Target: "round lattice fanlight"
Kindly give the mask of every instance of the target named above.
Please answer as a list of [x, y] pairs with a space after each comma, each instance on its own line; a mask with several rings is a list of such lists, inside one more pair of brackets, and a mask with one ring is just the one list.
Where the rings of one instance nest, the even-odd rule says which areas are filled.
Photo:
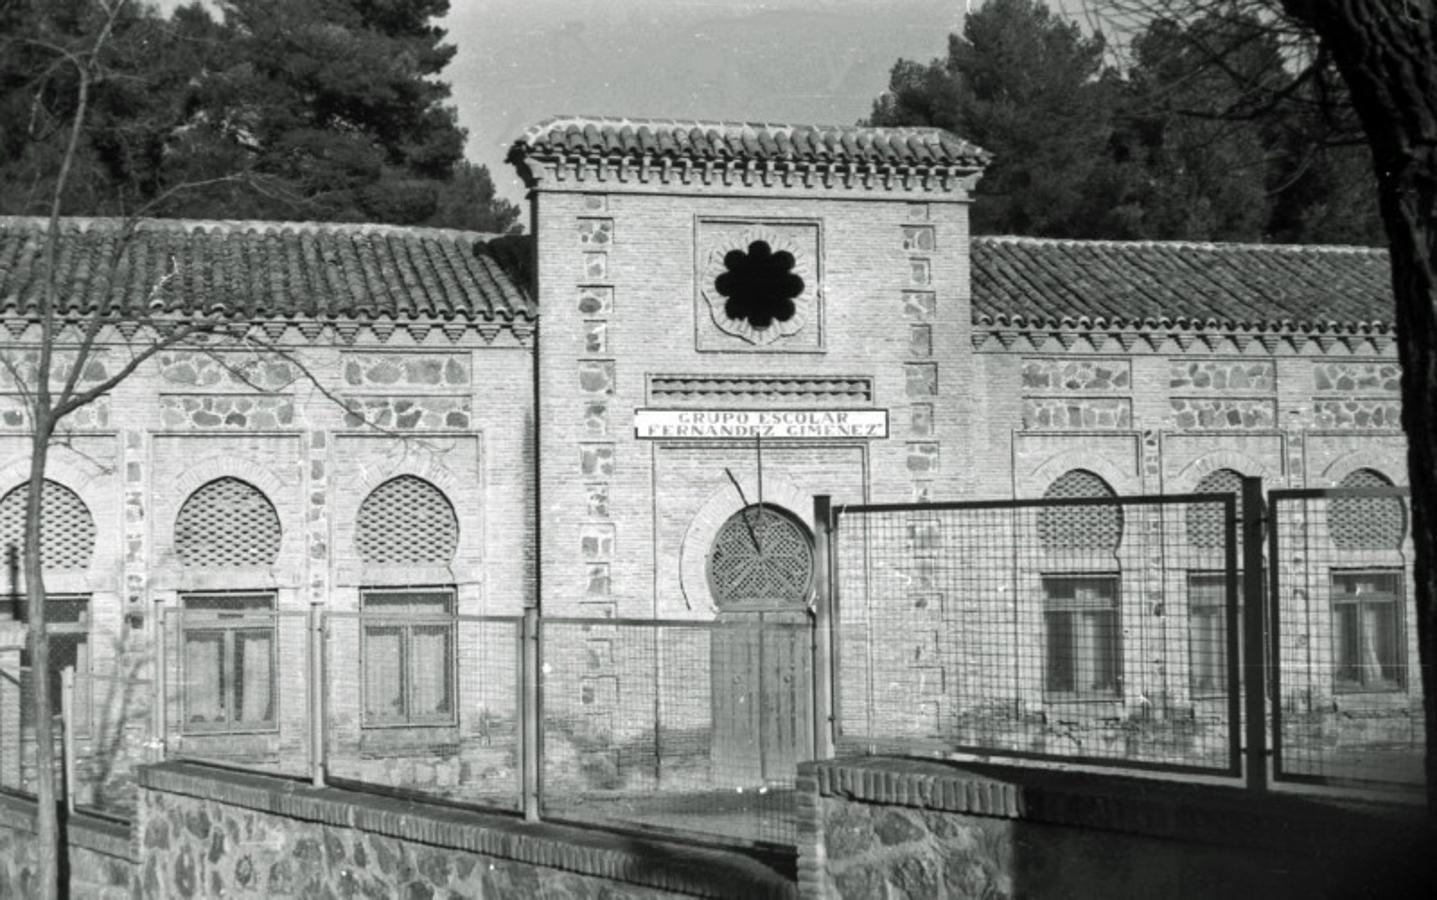
[[[1121, 507], [1115, 504], [1042, 506], [1038, 519], [1039, 536], [1044, 548], [1049, 551], [1114, 552], [1122, 540], [1123, 516]], [[1111, 498], [1117, 495], [1101, 477], [1087, 470], [1075, 469], [1062, 474], [1045, 492], [1044, 499]]]
[[[1378, 497], [1332, 497], [1328, 510], [1329, 529], [1334, 545], [1341, 550], [1383, 550], [1400, 549], [1407, 530], [1406, 509], [1402, 499], [1396, 496]], [[1371, 469], [1354, 470], [1340, 482], [1339, 488], [1391, 488], [1394, 484], [1383, 475]]]
[[708, 581], [716, 604], [721, 608], [767, 605], [800, 605], [807, 602], [813, 579], [813, 548], [807, 529], [786, 511], [766, 504], [755, 504], [738, 511], [720, 527], [708, 557]]
[[175, 552], [182, 564], [189, 568], [273, 566], [279, 554], [282, 535], [280, 520], [273, 506], [262, 492], [249, 483], [233, 477], [222, 477], [203, 485], [192, 493], [182, 506], [176, 519], [174, 537]]
[[[90, 512], [78, 495], [67, 487], [54, 481], [46, 480], [42, 492], [40, 550], [42, 568], [64, 571], [83, 571], [89, 568], [95, 545], [96, 529]], [[17, 557], [23, 547], [25, 506], [29, 491], [28, 484], [22, 484], [7, 492], [0, 500], [0, 552], [8, 553], [13, 546]]]
[[356, 522], [355, 542], [363, 562], [373, 564], [448, 564], [454, 559], [458, 544], [458, 524], [454, 509], [442, 492], [431, 483], [415, 476], [404, 475], [389, 480], [375, 488], [361, 505]]
[[[1224, 518], [1224, 507], [1216, 503], [1195, 503], [1187, 507], [1186, 520], [1188, 542], [1193, 547], [1207, 549], [1221, 549], [1225, 546], [1226, 525]], [[1232, 493], [1237, 495], [1236, 518], [1240, 523], [1242, 515], [1241, 495], [1242, 475], [1235, 470], [1224, 468], [1208, 473], [1195, 486], [1194, 493]]]

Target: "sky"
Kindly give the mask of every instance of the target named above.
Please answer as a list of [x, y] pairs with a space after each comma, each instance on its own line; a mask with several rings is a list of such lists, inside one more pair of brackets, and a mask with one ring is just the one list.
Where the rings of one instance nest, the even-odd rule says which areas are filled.
[[[558, 114], [783, 122], [795, 124], [852, 124], [869, 113], [873, 100], [887, 87], [889, 70], [900, 57], [926, 62], [946, 54], [947, 35], [960, 30], [970, 0], [450, 0], [450, 14], [441, 22], [458, 54], [441, 75], [452, 84], [452, 102], [468, 135], [467, 158], [489, 168], [500, 195], [518, 203], [525, 191], [503, 156], [528, 125]], [[1049, 0], [1053, 8], [1081, 6], [1084, 0]], [[156, 0], [162, 9], [170, 10], [183, 0]]]
[[443, 74], [450, 80], [461, 124], [469, 131], [468, 159], [489, 167], [501, 195], [518, 202], [524, 189], [503, 159], [508, 147], [530, 125], [552, 115], [567, 114], [786, 122], [808, 124], [852, 124], [869, 112], [873, 100], [886, 88], [889, 70], [899, 57], [926, 60], [944, 55], [948, 34], [961, 28], [964, 0], [453, 0], [444, 24], [459, 52]]

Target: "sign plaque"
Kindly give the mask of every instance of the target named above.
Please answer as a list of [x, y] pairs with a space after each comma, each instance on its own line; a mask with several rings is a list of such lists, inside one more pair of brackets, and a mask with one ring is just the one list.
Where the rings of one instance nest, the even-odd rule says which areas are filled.
[[888, 437], [888, 411], [879, 409], [799, 409], [777, 410], [739, 409], [690, 409], [678, 410], [636, 409], [634, 418], [635, 434], [638, 439], [658, 440], [671, 439], [868, 439]]

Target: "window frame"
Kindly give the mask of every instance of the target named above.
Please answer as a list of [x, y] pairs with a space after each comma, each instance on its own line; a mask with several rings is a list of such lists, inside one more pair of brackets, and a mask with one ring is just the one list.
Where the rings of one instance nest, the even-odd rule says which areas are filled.
[[[1045, 702], [1063, 703], [1082, 702], [1119, 702], [1123, 699], [1124, 677], [1124, 664], [1122, 630], [1122, 577], [1120, 572], [1106, 569], [1088, 572], [1076, 571], [1045, 573], [1040, 576], [1042, 591], [1042, 694]], [[1111, 601], [1105, 611], [1111, 618], [1111, 643], [1113, 651], [1110, 663], [1113, 688], [1100, 690], [1086, 689], [1060, 690], [1052, 687], [1053, 672], [1050, 663], [1052, 648], [1050, 617], [1054, 614], [1066, 614], [1070, 621], [1075, 614], [1096, 608], [1073, 599], [1062, 601], [1066, 608], [1053, 608], [1055, 602], [1048, 587], [1054, 582], [1077, 582], [1081, 581], [1100, 581], [1108, 583], [1112, 589]], [[1072, 658], [1076, 660], [1078, 654], [1072, 653]]]
[[[1229, 693], [1228, 679], [1229, 665], [1227, 654], [1229, 643], [1227, 631], [1227, 573], [1221, 570], [1193, 569], [1187, 571], [1185, 584], [1188, 616], [1187, 624], [1189, 677], [1188, 682], [1189, 696], [1196, 700], [1225, 699]], [[1204, 615], [1217, 615], [1220, 621], [1221, 635], [1217, 665], [1222, 683], [1215, 686], [1201, 686], [1196, 682], [1197, 667], [1195, 663], [1199, 655], [1194, 645], [1194, 633], [1193, 628], [1195, 612], [1199, 607], [1210, 611]], [[1238, 589], [1236, 614], [1238, 661], [1238, 688], [1240, 691], [1245, 681], [1242, 661], [1245, 633], [1244, 599], [1242, 595], [1242, 572], [1237, 572]], [[1194, 603], [1198, 593], [1194, 590], [1195, 581], [1216, 582], [1220, 595], [1216, 603]]]
[[[177, 637], [178, 672], [180, 681], [179, 700], [179, 732], [186, 736], [225, 734], [272, 734], [280, 731], [279, 650], [279, 617], [276, 592], [264, 590], [184, 592], [180, 596], [180, 625]], [[267, 631], [269, 638], [269, 718], [252, 723], [236, 720], [233, 693], [237, 686], [236, 672], [237, 632]], [[191, 633], [219, 633], [221, 637], [221, 690], [225, 719], [218, 722], [196, 722], [188, 715], [190, 682], [187, 676], [187, 644]], [[261, 598], [269, 602], [267, 611], [193, 609], [188, 605], [194, 600], [229, 601]]]
[[[45, 630], [50, 640], [51, 653], [49, 657], [51, 669], [50, 690], [55, 693], [55, 701], [52, 705], [51, 717], [61, 715], [63, 710], [60, 689], [60, 669], [54, 667], [54, 640], [55, 636], [78, 635], [75, 683], [76, 708], [74, 712], [75, 737], [91, 737], [94, 711], [92, 687], [93, 658], [91, 652], [92, 595], [66, 593], [62, 594], [47, 594], [45, 600], [47, 608]], [[49, 610], [57, 602], [73, 602], [83, 604], [81, 616], [77, 621], [55, 620], [50, 617]], [[32, 703], [24, 702], [20, 708], [20, 724], [23, 731], [35, 727]], [[28, 642], [21, 652], [20, 666], [27, 671], [31, 666]], [[22, 696], [32, 696], [28, 690]]]
[[[1364, 567], [1329, 569], [1329, 599], [1328, 608], [1331, 619], [1332, 687], [1334, 694], [1346, 695], [1363, 693], [1394, 694], [1407, 692], [1410, 684], [1405, 629], [1405, 604], [1406, 596], [1403, 568], [1396, 566], [1368, 566]], [[1359, 623], [1364, 609], [1378, 605], [1390, 606], [1392, 618], [1392, 643], [1394, 659], [1391, 665], [1397, 680], [1378, 683], [1343, 681], [1339, 675], [1344, 669], [1353, 668], [1360, 673], [1364, 669], [1359, 658], [1350, 665], [1344, 662], [1338, 627], [1338, 606], [1357, 607]], [[1390, 592], [1350, 593], [1336, 590], [1340, 579], [1390, 578], [1394, 589]], [[1387, 668], [1377, 660], [1378, 668]], [[1375, 597], [1383, 599], [1361, 599]]]
[[[363, 730], [457, 728], [459, 707], [458, 650], [458, 595], [455, 586], [429, 585], [402, 586], [368, 586], [360, 589], [359, 640], [360, 723]], [[426, 716], [414, 714], [415, 671], [412, 667], [420, 656], [413, 651], [415, 626], [431, 628], [443, 624], [448, 645], [448, 652], [443, 671], [447, 682], [449, 709], [447, 714]], [[372, 715], [369, 693], [370, 626], [399, 629], [401, 699], [404, 705], [402, 715], [394, 717]], [[446, 600], [447, 609], [443, 614], [428, 615], [373, 612], [366, 609], [367, 599], [377, 595], [439, 596]]]

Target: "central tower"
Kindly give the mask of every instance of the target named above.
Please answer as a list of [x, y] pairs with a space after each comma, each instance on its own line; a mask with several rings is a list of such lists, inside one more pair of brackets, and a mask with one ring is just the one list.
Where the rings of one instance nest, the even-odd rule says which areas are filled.
[[961, 486], [970, 392], [967, 202], [987, 154], [946, 131], [560, 117], [533, 126], [509, 155], [530, 188], [542, 319], [537, 361], [541, 593], [544, 614], [705, 619], [766, 600], [803, 610], [812, 577], [795, 561], [811, 560], [813, 494], [833, 494], [836, 502], [895, 501], [955, 493]]

